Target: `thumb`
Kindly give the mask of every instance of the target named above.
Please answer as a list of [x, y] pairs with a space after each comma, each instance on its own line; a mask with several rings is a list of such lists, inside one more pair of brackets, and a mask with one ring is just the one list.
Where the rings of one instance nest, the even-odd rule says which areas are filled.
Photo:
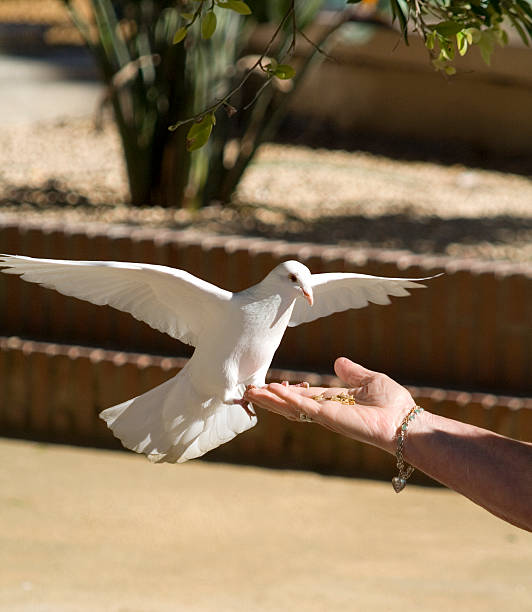
[[369, 370], [362, 366], [344, 357], [341, 357], [335, 360], [334, 368], [335, 372], [340, 379], [352, 387], [358, 387], [364, 384], [376, 374], [376, 372]]

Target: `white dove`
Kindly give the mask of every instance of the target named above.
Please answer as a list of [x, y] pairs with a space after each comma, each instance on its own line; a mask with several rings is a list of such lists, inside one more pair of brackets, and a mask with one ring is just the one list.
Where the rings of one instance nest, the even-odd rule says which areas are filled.
[[6, 274], [19, 274], [23, 279], [99, 305], [108, 305], [130, 314], [154, 328], [195, 347], [195, 352], [186, 365], [176, 376], [143, 394], [101, 412], [100, 416], [126, 448], [145, 454], [153, 462], [183, 462], [201, 456], [255, 425], [258, 418], [242, 397], [247, 385], [263, 386], [269, 366], [287, 328], [344, 310], [365, 307], [370, 302], [383, 305], [391, 303], [388, 296], [407, 296], [409, 288], [424, 287], [415, 283], [433, 277], [414, 279], [389, 278], [350, 273], [312, 274], [307, 267], [296, 261], [285, 261], [272, 270], [260, 283], [238, 293], [231, 293], [181, 270], [159, 265], [116, 262], [41, 259], [22, 256], [0, 255], [0, 264]]

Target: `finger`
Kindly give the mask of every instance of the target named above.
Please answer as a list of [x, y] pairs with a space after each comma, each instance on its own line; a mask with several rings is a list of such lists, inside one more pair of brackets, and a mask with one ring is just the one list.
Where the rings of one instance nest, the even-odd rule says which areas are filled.
[[[311, 397], [323, 394], [325, 392], [337, 392], [339, 393], [348, 391], [344, 388], [340, 388], [318, 387], [310, 387], [295, 385], [290, 385], [288, 388], [291, 392], [304, 395], [308, 397]], [[271, 390], [273, 385], [277, 385], [280, 383], [269, 383], [262, 388], [267, 389]]]
[[286, 401], [266, 388], [255, 388], [247, 390], [244, 394], [244, 398], [263, 409], [271, 411], [287, 416], [287, 414], [291, 414], [291, 411]]
[[315, 401], [302, 392], [308, 392], [309, 390], [301, 388], [287, 388], [278, 384], [273, 383], [268, 386], [270, 391], [281, 399], [285, 401], [285, 404], [291, 408], [291, 412], [297, 417], [301, 412], [315, 420], [320, 411], [320, 405]]
[[335, 360], [334, 368], [335, 372], [339, 378], [345, 382], [350, 386], [354, 387], [358, 387], [368, 382], [368, 379], [372, 379], [378, 373], [370, 370], [344, 357], [341, 357]]
[[291, 420], [295, 421], [299, 420], [299, 414], [292, 405], [275, 394], [263, 388], [258, 394], [249, 400], [252, 401], [253, 405], [265, 410], [279, 415]]

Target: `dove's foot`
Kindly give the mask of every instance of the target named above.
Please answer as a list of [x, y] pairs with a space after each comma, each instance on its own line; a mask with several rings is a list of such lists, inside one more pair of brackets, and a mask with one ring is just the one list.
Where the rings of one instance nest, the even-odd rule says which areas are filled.
[[236, 399], [232, 402], [241, 406], [243, 406], [242, 407], [251, 419], [256, 416], [256, 414], [253, 409], [251, 402], [243, 398], [241, 399]]

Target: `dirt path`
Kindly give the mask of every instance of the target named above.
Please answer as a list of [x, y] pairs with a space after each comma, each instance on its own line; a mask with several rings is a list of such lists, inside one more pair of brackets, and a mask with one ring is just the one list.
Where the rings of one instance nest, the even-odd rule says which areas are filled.
[[413, 610], [483, 612], [490, 610], [524, 611], [531, 601], [532, 541], [529, 534], [500, 521], [451, 491], [410, 486], [398, 497], [386, 483], [196, 462], [178, 466], [154, 466], [134, 454], [63, 447], [0, 439], [0, 609], [11, 612], [216, 612], [248, 610], [256, 612], [291, 610], [305, 612], [360, 610], [404, 612]]

